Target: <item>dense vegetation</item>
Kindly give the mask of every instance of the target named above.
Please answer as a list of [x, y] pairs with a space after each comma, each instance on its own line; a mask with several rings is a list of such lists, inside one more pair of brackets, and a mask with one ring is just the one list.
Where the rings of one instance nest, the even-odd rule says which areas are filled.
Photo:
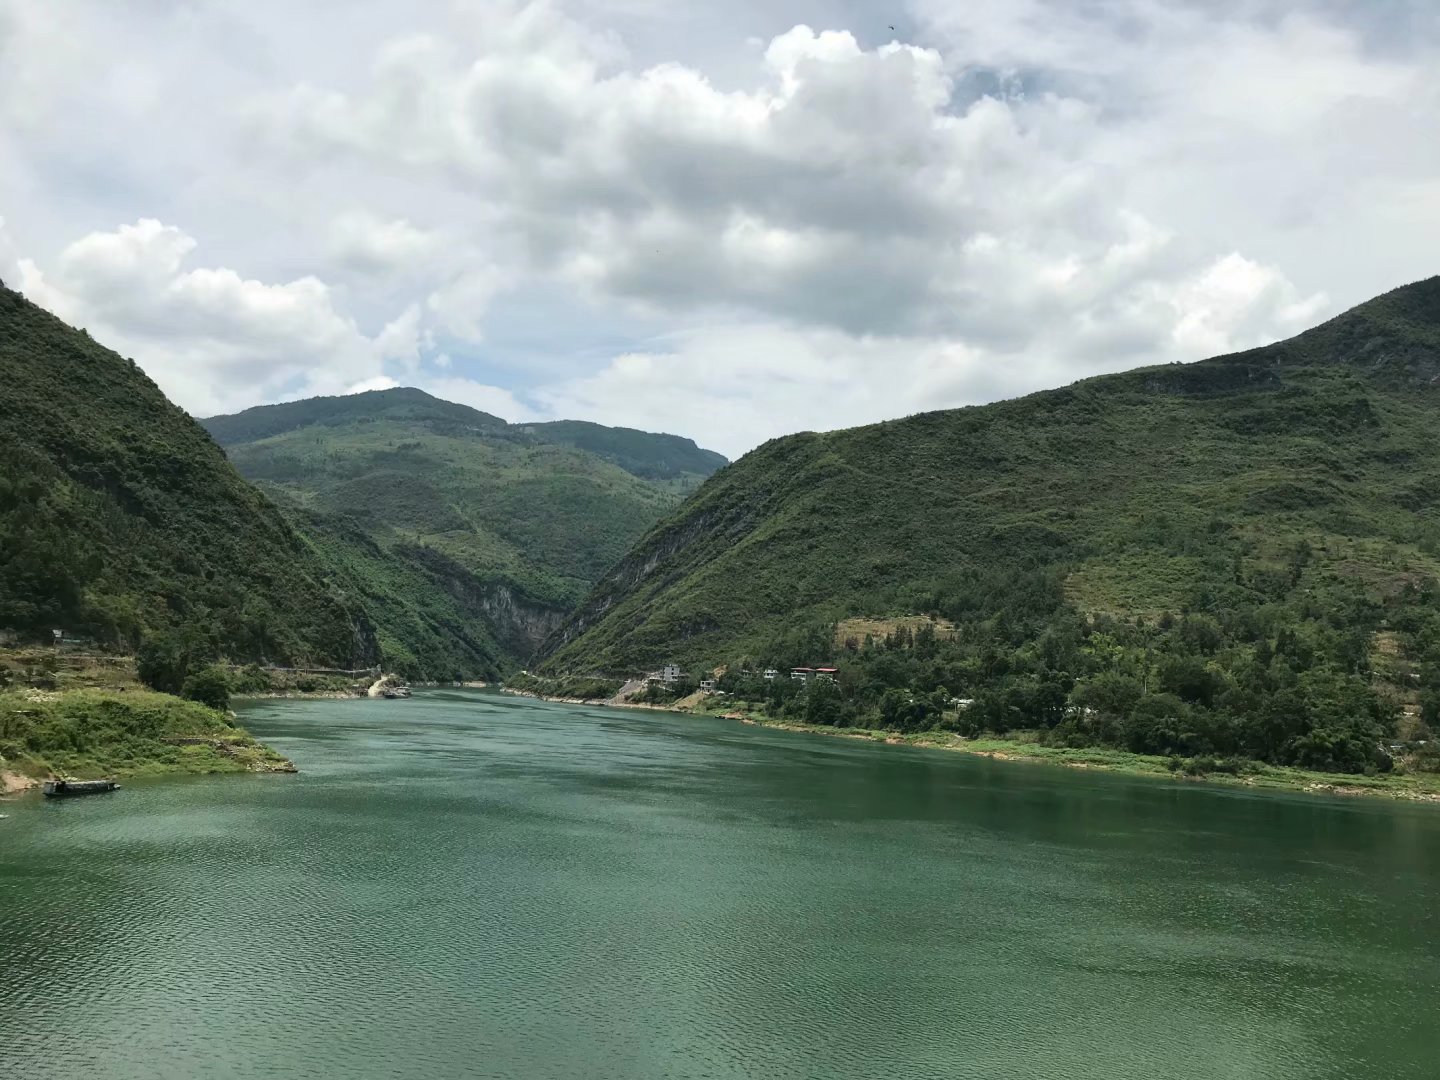
[[228, 658], [357, 665], [375, 662], [379, 648], [358, 598], [330, 573], [275, 507], [239, 476], [210, 438], [134, 365], [15, 294], [0, 287], [0, 629], [30, 640], [47, 640], [55, 627], [114, 646], [133, 647], [150, 634], [183, 628], [207, 636]]
[[[1057, 745], [1102, 744], [1188, 757], [1241, 755], [1320, 769], [1387, 768], [1382, 742], [1424, 740], [1440, 691], [1440, 278], [1383, 296], [1289, 342], [1191, 365], [1143, 369], [991, 406], [927, 414], [858, 429], [776, 439], [718, 474], [617, 566], [548, 645], [543, 673], [625, 675], [675, 659], [698, 670], [725, 663], [733, 673], [835, 661], [840, 682], [805, 691], [785, 680], [731, 687], [816, 722], [909, 729], [947, 724], [966, 732], [1036, 728]], [[847, 617], [921, 614], [947, 619], [954, 631], [847, 639], [834, 628]]]
[[416, 678], [489, 678], [531, 652], [630, 545], [725, 459], [678, 437], [572, 422], [519, 426], [409, 388], [267, 406], [203, 421], [243, 474], [280, 502], [327, 566], [363, 598], [376, 623], [387, 666]]
[[147, 650], [149, 685], [181, 694], [193, 674], [193, 693], [218, 703], [220, 692], [203, 669], [218, 662], [389, 668], [419, 679], [492, 678], [527, 655], [630, 543], [724, 460], [678, 438], [569, 422], [520, 428], [475, 410], [404, 390], [291, 403], [204, 422], [284, 509], [243, 480], [205, 431], [167, 400], [137, 367], [9, 291], [0, 290], [0, 634], [43, 643], [56, 627], [112, 650]]
[[256, 743], [247, 733], [231, 724], [224, 713], [194, 702], [134, 689], [121, 693], [81, 689], [60, 693], [26, 689], [0, 693], [0, 767], [32, 776], [64, 775], [79, 777], [130, 775], [138, 773], [275, 771], [289, 766], [281, 756]]
[[525, 425], [522, 430], [542, 443], [574, 446], [608, 460], [636, 476], [654, 481], [674, 481], [687, 490], [697, 486], [698, 482], [726, 465], [728, 461], [720, 454], [700, 448], [691, 440], [674, 435], [656, 434], [580, 421], [555, 421]]

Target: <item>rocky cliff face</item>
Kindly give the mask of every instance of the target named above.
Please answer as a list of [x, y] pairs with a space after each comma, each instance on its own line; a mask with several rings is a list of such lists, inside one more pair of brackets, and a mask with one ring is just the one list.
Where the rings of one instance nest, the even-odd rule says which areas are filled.
[[479, 604], [489, 617], [501, 642], [517, 655], [529, 657], [534, 654], [548, 637], [565, 621], [565, 609], [544, 606], [529, 602], [505, 585], [497, 584], [481, 588]]
[[442, 552], [429, 548], [410, 547], [403, 550], [405, 555], [423, 568], [436, 586], [457, 601], [463, 611], [485, 625], [498, 644], [512, 657], [523, 659], [530, 657], [565, 620], [565, 608], [529, 597], [513, 583], [482, 579]]

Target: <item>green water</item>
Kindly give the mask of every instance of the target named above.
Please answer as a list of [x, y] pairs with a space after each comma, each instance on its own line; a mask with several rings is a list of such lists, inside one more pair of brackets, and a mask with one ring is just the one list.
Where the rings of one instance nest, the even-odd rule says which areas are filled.
[[282, 702], [249, 709], [245, 723], [300, 764], [302, 775], [138, 782], [113, 795], [48, 804], [32, 798], [0, 803], [0, 976], [0, 1077], [68, 1077], [84, 1064], [105, 1078], [200, 1077], [811, 1078], [1426, 1078], [1440, 1077], [1440, 809], [1373, 801], [1259, 795], [760, 730], [721, 721], [556, 706], [480, 693], [436, 692], [401, 702]]

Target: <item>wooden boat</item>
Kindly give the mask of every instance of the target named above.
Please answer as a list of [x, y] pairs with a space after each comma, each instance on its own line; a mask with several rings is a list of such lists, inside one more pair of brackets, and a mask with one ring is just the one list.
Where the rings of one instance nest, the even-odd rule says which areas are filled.
[[42, 786], [42, 792], [45, 797], [57, 798], [110, 792], [119, 788], [121, 784], [112, 780], [95, 780], [89, 781], [58, 779], [45, 781]]

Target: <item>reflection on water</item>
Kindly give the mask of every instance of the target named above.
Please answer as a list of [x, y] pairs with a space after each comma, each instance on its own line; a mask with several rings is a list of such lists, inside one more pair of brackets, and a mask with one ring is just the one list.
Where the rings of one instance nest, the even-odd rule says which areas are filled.
[[406, 702], [272, 702], [250, 710], [245, 723], [299, 763], [302, 775], [132, 783], [116, 796], [56, 803], [6, 802], [0, 844], [0, 1074], [57, 1077], [94, 1062], [106, 1077], [860, 1078], [1434, 1077], [1440, 1073], [1440, 811], [1385, 802], [1270, 795], [1094, 774], [746, 728], [721, 721], [574, 708], [480, 693], [434, 692]]

